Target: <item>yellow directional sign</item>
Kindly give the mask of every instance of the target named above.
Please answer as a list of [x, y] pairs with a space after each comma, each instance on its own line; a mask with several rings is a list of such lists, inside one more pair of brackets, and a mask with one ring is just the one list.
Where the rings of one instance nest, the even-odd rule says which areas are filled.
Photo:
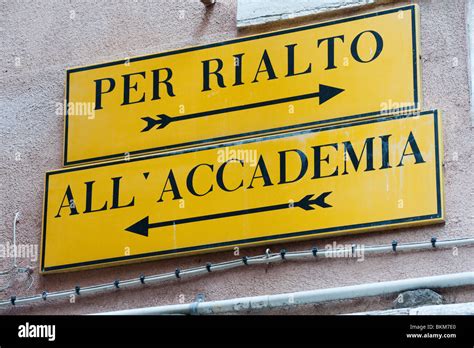
[[388, 116], [258, 138], [133, 158], [128, 161], [106, 162], [62, 169], [47, 173], [44, 209], [41, 268], [42, 272], [51, 272], [197, 253], [258, 244], [412, 225], [443, 221], [442, 176], [441, 170], [442, 144], [440, 130], [441, 123], [437, 110], [415, 115]]
[[418, 61], [418, 8], [413, 5], [368, 14], [201, 46], [67, 70], [64, 165], [68, 165], [134, 156], [140, 154], [226, 141], [285, 130], [306, 128], [326, 123], [374, 116], [382, 111], [388, 114], [398, 111], [419, 110], [420, 104]]

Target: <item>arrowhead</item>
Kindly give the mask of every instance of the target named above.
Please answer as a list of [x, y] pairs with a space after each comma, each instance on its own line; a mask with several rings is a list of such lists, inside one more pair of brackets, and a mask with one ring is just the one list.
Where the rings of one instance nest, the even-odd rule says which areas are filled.
[[344, 91], [344, 89], [342, 89], [325, 85], [321, 84], [319, 86], [319, 105], [323, 104], [324, 103]]
[[147, 216], [134, 224], [125, 229], [127, 231], [138, 234], [144, 236], [148, 237], [149, 221], [149, 217]]

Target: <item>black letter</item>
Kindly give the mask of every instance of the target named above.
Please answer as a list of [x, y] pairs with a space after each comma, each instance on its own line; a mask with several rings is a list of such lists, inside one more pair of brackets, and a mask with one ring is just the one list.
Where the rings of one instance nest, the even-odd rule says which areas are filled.
[[359, 158], [357, 158], [352, 145], [350, 141], [344, 141], [344, 154], [345, 158], [344, 165], [344, 171], [342, 175], [348, 175], [347, 168], [347, 161], [348, 163], [347, 155], [348, 153], [355, 170], [357, 171], [364, 152], [367, 147], [366, 161], [367, 165], [365, 171], [370, 171], [374, 170], [373, 161], [373, 145], [374, 137], [366, 139], [365, 143]]
[[92, 203], [93, 183], [96, 181], [92, 181], [88, 182], [85, 182], [86, 188], [86, 208], [84, 211], [84, 213], [88, 213], [102, 211], [107, 209], [107, 200], [105, 203], [102, 208], [94, 210], [93, 208], [92, 210]]
[[306, 74], [311, 72], [312, 65], [310, 62], [306, 70], [302, 72], [295, 73], [295, 46], [298, 44], [290, 44], [292, 45], [288, 45], [284, 46], [287, 47], [288, 51], [288, 66], [287, 73], [286, 77], [298, 75]]
[[[173, 92], [173, 87], [171, 83], [168, 81], [171, 79], [172, 75], [172, 70], [169, 68], [162, 68], [160, 69], [152, 70], [153, 76], [153, 95], [152, 100], [154, 100], [161, 99], [159, 91], [159, 84], [162, 83], [166, 85], [167, 92], [169, 96], [176, 96]], [[167, 74], [166, 78], [164, 80], [160, 80], [160, 71], [165, 70]]]
[[[293, 149], [291, 150], [287, 150], [279, 152], [280, 162], [280, 179], [279, 184], [291, 183], [299, 180], [304, 176], [306, 172], [308, 167], [308, 163], [306, 155], [301, 151], [297, 149]], [[301, 167], [300, 172], [296, 178], [292, 180], [288, 181], [287, 182], [286, 173], [286, 153], [291, 151], [295, 152], [298, 154], [301, 161]]]
[[[105, 78], [103, 79], [94, 80], [94, 81], [96, 85], [95, 102], [95, 108], [94, 110], [102, 109], [103, 108], [101, 103], [102, 101], [102, 94], [108, 93], [112, 91], [115, 87], [115, 80], [111, 78]], [[109, 86], [108, 90], [104, 91], [102, 89], [102, 81], [103, 81], [106, 80], [109, 82]]]
[[135, 83], [132, 87], [130, 84], [130, 77], [133, 75], [139, 75], [145, 78], [145, 72], [137, 72], [139, 73], [134, 73], [122, 75], [122, 76], [124, 80], [124, 84], [123, 103], [120, 105], [126, 105], [143, 102], [145, 99], [145, 94], [144, 92], [140, 100], [136, 101], [130, 102], [130, 90], [132, 89], [136, 91], [138, 90], [137, 85], [139, 83]]
[[[405, 156], [412, 155], [416, 156], [415, 157], [415, 164], [423, 163], [425, 162], [421, 154], [420, 150], [412, 133], [411, 131], [409, 135], [409, 136], [402, 155], [400, 162], [397, 167], [402, 166], [403, 166], [403, 161]], [[412, 150], [412, 153], [405, 154], [407, 147], [409, 143]]]
[[[68, 185], [60, 207], [56, 216], [54, 218], [61, 217], [60, 214], [61, 209], [65, 207], [69, 207], [70, 209], [70, 215], [75, 215], [79, 214], [76, 208], [74, 200], [70, 186]], [[64, 201], [66, 197], [67, 199], [68, 204], [64, 205]]]
[[383, 136], [378, 136], [381, 138], [382, 142], [382, 166], [379, 168], [382, 169], [392, 168], [392, 167], [389, 162], [389, 137], [392, 135], [385, 135]]
[[195, 190], [193, 184], [193, 180], [195, 172], [200, 166], [206, 166], [210, 168], [212, 172], [213, 170], [213, 165], [209, 165], [209, 164], [204, 163], [196, 166], [190, 171], [187, 177], [187, 187], [190, 193], [196, 196], [204, 196], [206, 195], [213, 190], [213, 184], [209, 189], [209, 190], [202, 194], [198, 194]]
[[[257, 78], [259, 74], [263, 72], [267, 72], [268, 76], [268, 80], [276, 79], [277, 78], [271, 63], [270, 59], [266, 50], [264, 50], [257, 72], [254, 79], [252, 83], [258, 82]], [[261, 66], [262, 66], [262, 62], [263, 62], [265, 66], [265, 70], [260, 70]]]
[[[172, 170], [170, 170], [162, 192], [160, 198], [157, 202], [163, 202], [162, 196], [163, 197], [164, 192], [173, 192], [174, 197], [173, 200], [179, 199], [183, 199], [182, 198], [179, 192], [179, 191], [174, 174]], [[170, 183], [171, 187], [171, 189], [167, 190], [166, 189], [168, 182]]]
[[321, 162], [325, 162], [329, 164], [329, 153], [325, 158], [321, 158], [321, 148], [323, 147], [330, 146], [337, 150], [338, 148], [338, 144], [336, 143], [332, 143], [330, 144], [326, 144], [312, 147], [314, 150], [314, 175], [311, 179], [316, 179], [320, 178], [336, 176], [338, 175], [338, 167], [337, 165], [335, 171], [331, 174], [329, 175], [321, 176]]
[[234, 57], [235, 75], [235, 83], [232, 85], [234, 86], [243, 84], [242, 79], [242, 56], [245, 54], [243, 53], [232, 56]]
[[[259, 178], [263, 178], [264, 182], [264, 187], [267, 186], [273, 185], [269, 176], [267, 168], [262, 155], [260, 155], [258, 162], [253, 175], [252, 178], [251, 182], [248, 188], [253, 188], [252, 184], [253, 184], [254, 179]], [[259, 168], [262, 175], [256, 176], [257, 171]]]
[[[356, 36], [351, 45], [351, 53], [354, 59], [359, 62], [362, 63], [367, 63], [372, 61], [376, 59], [380, 54], [383, 48], [383, 40], [381, 36], [376, 32], [371, 30], [367, 30], [367, 31], [362, 32]], [[376, 49], [374, 55], [371, 59], [365, 61], [361, 59], [358, 53], [357, 47], [359, 39], [365, 33], [370, 33], [375, 37], [376, 43]]]
[[112, 205], [110, 209], [114, 209], [132, 206], [134, 206], [134, 197], [132, 197], [132, 199], [130, 203], [129, 204], [120, 206], [119, 201], [120, 181], [122, 177], [114, 177], [116, 178], [112, 178], [113, 182], [113, 192], [112, 197], [113, 195]]
[[339, 35], [341, 36], [337, 36], [320, 39], [317, 44], [319, 49], [320, 44], [327, 40], [328, 42], [328, 64], [325, 70], [328, 70], [336, 68], [335, 63], [334, 65], [335, 56], [334, 52], [335, 44], [334, 46], [335, 39], [341, 39], [342, 42], [344, 42], [344, 35]]
[[225, 191], [230, 192], [234, 191], [243, 186], [243, 179], [241, 182], [236, 188], [232, 189], [228, 189], [225, 185], [223, 180], [223, 176], [224, 170], [226, 166], [229, 162], [235, 161], [236, 162], [240, 162], [242, 167], [243, 167], [243, 162], [242, 160], [234, 159], [230, 159], [224, 163], [220, 166], [218, 170], [216, 179], [218, 184], [221, 189]]
[[[210, 75], [213, 74], [216, 76], [219, 87], [224, 88], [226, 87], [224, 83], [224, 79], [223, 77], [219, 72], [223, 67], [223, 63], [221, 59], [215, 58], [217, 59], [213, 59], [202, 61], [203, 65], [203, 87], [202, 91], [207, 91], [211, 90], [210, 85]], [[216, 71], [210, 72], [210, 63], [211, 61], [216, 61], [218, 64]]]

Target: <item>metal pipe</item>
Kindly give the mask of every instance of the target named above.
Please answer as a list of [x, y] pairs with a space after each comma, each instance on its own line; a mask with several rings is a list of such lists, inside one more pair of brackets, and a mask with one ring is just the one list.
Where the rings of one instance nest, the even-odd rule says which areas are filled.
[[[16, 212], [14, 217], [13, 226], [13, 243], [14, 249], [13, 262], [13, 266], [8, 269], [0, 271], [0, 275], [6, 275], [8, 274], [17, 267], [17, 256], [16, 237], [16, 226], [19, 220], [20, 212]], [[7, 286], [0, 289], [0, 290], [4, 290], [8, 288], [10, 285], [9, 283]]]
[[20, 214], [18, 211], [15, 215], [13, 225], [13, 236], [14, 254], [14, 260], [13, 267], [16, 268], [17, 266], [17, 256], [16, 231], [16, 226], [19, 220], [19, 216]]
[[[387, 252], [391, 253], [396, 252], [429, 249], [436, 250], [440, 248], [467, 246], [474, 245], [474, 238], [461, 238], [449, 240], [437, 240], [433, 237], [430, 242], [422, 242], [399, 244], [394, 241], [390, 246], [382, 245], [369, 246], [357, 245], [353, 245], [348, 249], [336, 250], [324, 249], [318, 250], [314, 248], [310, 250], [286, 252], [284, 259], [280, 253], [271, 253], [268, 248], [265, 254], [213, 264], [211, 266], [212, 272], [222, 271], [239, 267], [247, 267], [253, 265], [295, 260], [317, 260], [324, 257], [329, 258], [338, 257], [341, 253], [350, 257], [367, 254]], [[119, 282], [119, 288], [125, 288], [131, 286], [156, 283], [168, 281], [199, 275], [204, 275], [209, 273], [207, 266], [202, 266], [169, 273], [153, 275], [126, 280]], [[18, 298], [15, 297], [15, 302], [10, 299], [0, 300], [0, 308], [17, 304], [27, 304], [54, 298], [65, 298], [77, 293], [75, 289], [71, 289], [48, 293], [44, 292], [36, 295]], [[114, 291], [118, 289], [114, 282], [101, 284], [80, 288], [80, 294], [93, 293], [97, 293], [105, 291]]]
[[318, 303], [337, 300], [343, 300], [382, 295], [421, 288], [446, 288], [470, 285], [474, 285], [474, 272], [460, 273], [409, 279], [372, 283], [341, 287], [272, 295], [257, 296], [205, 302], [162, 306], [98, 313], [94, 315], [146, 315], [169, 314], [190, 314], [191, 310], [196, 314], [216, 314], [232, 312], [249, 311]]

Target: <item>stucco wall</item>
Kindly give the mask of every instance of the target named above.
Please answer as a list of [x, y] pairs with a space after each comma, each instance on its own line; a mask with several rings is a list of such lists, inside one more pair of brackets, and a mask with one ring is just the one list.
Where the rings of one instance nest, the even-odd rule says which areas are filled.
[[237, 26], [242, 27], [261, 24], [275, 21], [288, 19], [320, 13], [321, 12], [332, 11], [349, 7], [366, 5], [374, 2], [374, 0], [295, 0], [291, 1], [281, 0], [237, 0]]
[[[96, 0], [67, 2], [60, 0], [0, 0], [0, 113], [1, 117], [0, 132], [2, 159], [0, 163], [0, 243], [10, 242], [14, 212], [21, 211], [21, 220], [18, 226], [18, 244], [40, 244], [44, 172], [62, 167], [63, 115], [56, 114], [57, 104], [63, 100], [66, 68], [228, 39], [244, 35], [315, 22], [323, 19], [392, 6], [387, 4], [292, 20], [239, 31], [236, 27], [236, 1], [218, 0], [216, 5], [207, 8], [198, 1]], [[474, 217], [474, 131], [470, 123], [465, 13], [465, 0], [420, 0], [422, 57], [422, 78], [424, 109], [438, 108], [443, 111], [445, 158], [444, 172], [445, 180], [446, 224], [422, 228], [414, 228], [270, 246], [275, 252], [284, 247], [290, 250], [310, 249], [314, 244], [321, 246], [335, 242], [342, 244], [388, 244], [395, 238], [401, 242], [428, 240], [434, 235], [441, 239], [473, 236]], [[80, 297], [73, 303], [61, 300], [1, 310], [2, 313], [20, 313], [77, 314], [175, 303], [192, 301], [197, 293], [204, 293], [207, 300], [288, 292], [474, 270], [474, 248], [460, 248], [457, 254], [451, 250], [416, 252], [397, 255], [367, 256], [363, 263], [354, 259], [322, 260], [243, 268], [167, 284]], [[43, 276], [38, 275], [38, 262], [34, 263], [33, 283], [27, 291], [29, 282], [24, 274], [17, 275], [10, 289], [0, 293], [1, 298], [59, 290], [136, 277], [141, 273], [150, 274], [173, 271], [177, 267], [185, 268], [234, 259], [233, 251], [94, 270]], [[392, 297], [362, 300], [303, 308], [289, 313], [336, 313], [388, 308]], [[472, 287], [443, 292], [450, 301], [474, 300]], [[250, 255], [262, 254], [266, 247], [244, 249], [241, 254]], [[2, 269], [7, 268], [13, 260], [4, 258], [0, 263]], [[27, 265], [29, 260], [20, 260], [21, 265]]]

